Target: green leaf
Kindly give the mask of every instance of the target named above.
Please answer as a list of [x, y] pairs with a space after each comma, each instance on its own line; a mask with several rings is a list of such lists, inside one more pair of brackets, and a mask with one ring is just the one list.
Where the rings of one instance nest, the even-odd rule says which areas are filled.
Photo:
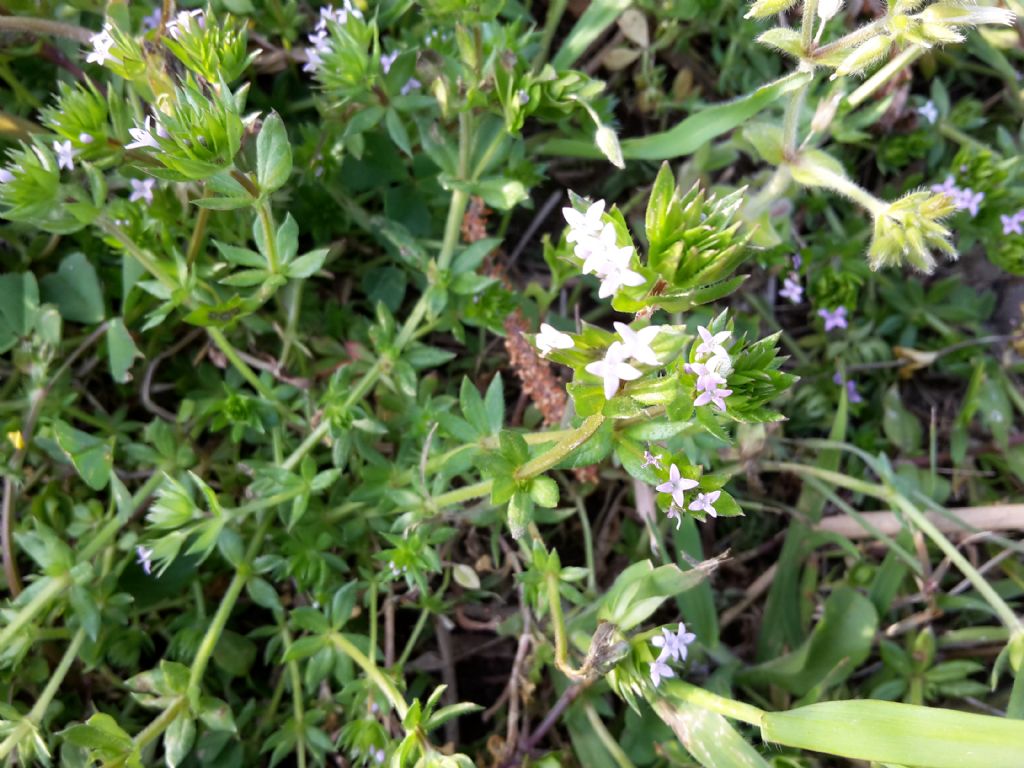
[[63, 259], [56, 273], [44, 277], [40, 283], [44, 301], [56, 304], [63, 318], [69, 321], [85, 324], [95, 324], [102, 321], [105, 313], [102, 290], [95, 268], [82, 252], [74, 252]]
[[557, 483], [551, 478], [542, 475], [534, 478], [530, 485], [530, 497], [538, 506], [550, 509], [557, 506], [559, 499], [559, 489]]
[[[670, 130], [640, 138], [621, 140], [622, 155], [625, 159], [664, 160], [691, 154], [716, 138], [736, 128], [783, 96], [804, 85], [813, 77], [810, 73], [796, 72], [761, 87], [749, 94], [726, 104], [716, 104], [686, 118]], [[574, 139], [554, 139], [540, 146], [541, 154], [597, 158], [601, 154], [591, 142]]]
[[558, 51], [551, 61], [552, 66], [558, 70], [569, 69], [594, 41], [604, 33], [630, 4], [630, 0], [593, 0], [588, 5], [567, 36], [558, 47]]
[[503, 426], [505, 409], [503, 387], [501, 374], [497, 373], [492, 380], [485, 394], [484, 403], [490, 434], [498, 434]]
[[183, 713], [176, 718], [167, 729], [164, 739], [165, 755], [165, 762], [168, 768], [176, 768], [183, 763], [190, 752], [195, 741], [196, 732], [195, 721], [189, 716]]
[[602, 600], [598, 613], [598, 620], [611, 622], [625, 632], [643, 622], [653, 614], [665, 599], [675, 596], [701, 583], [717, 567], [717, 560], [706, 561], [695, 569], [684, 572], [672, 563], [655, 568], [648, 559], [628, 567], [619, 575]]
[[777, 685], [798, 696], [802, 696], [823, 683], [834, 685], [845, 679], [869, 657], [878, 625], [877, 611], [869, 600], [850, 587], [841, 586], [832, 593], [825, 603], [823, 616], [805, 642], [793, 652], [740, 672], [736, 678], [744, 684], [761, 685]]
[[533, 517], [533, 501], [527, 493], [520, 491], [513, 493], [508, 505], [508, 521], [510, 532], [513, 538], [517, 540], [523, 537], [527, 533], [527, 528]]
[[98, 713], [93, 715], [83, 724], [74, 725], [62, 731], [60, 735], [69, 742], [78, 746], [95, 751], [102, 758], [106, 760], [114, 760], [132, 751], [133, 744], [131, 736], [120, 727], [114, 718], [107, 714]]
[[677, 699], [673, 700], [673, 688], [680, 684], [670, 680], [664, 684], [665, 697], [653, 703], [654, 709], [665, 723], [672, 729], [688, 752], [705, 768], [769, 768], [769, 764], [756, 751], [732, 726], [722, 715]]
[[19, 337], [27, 335], [35, 325], [39, 307], [39, 292], [35, 277], [32, 273], [0, 274], [0, 354], [11, 348]]
[[122, 318], [115, 318], [110, 321], [107, 332], [108, 359], [111, 375], [117, 383], [125, 383], [131, 380], [130, 370], [135, 358], [142, 356], [125, 326]]
[[852, 700], [823, 702], [785, 712], [766, 712], [762, 718], [761, 733], [765, 742], [841, 756], [859, 761], [918, 766], [925, 768], [1019, 768], [1024, 750], [1024, 721], [951, 710], [875, 700]]
[[275, 191], [285, 184], [292, 170], [292, 153], [285, 127], [277, 112], [272, 112], [264, 121], [257, 139], [257, 181], [262, 193], [267, 194]]
[[923, 431], [920, 423], [917, 418], [902, 405], [898, 384], [893, 384], [886, 392], [883, 398], [883, 409], [882, 426], [886, 436], [890, 442], [906, 453], [913, 453], [919, 448], [923, 437]]
[[57, 420], [54, 425], [54, 432], [57, 443], [70, 460], [86, 484], [94, 490], [101, 490], [106, 486], [109, 480], [113, 464], [113, 451], [114, 439], [103, 440], [76, 429], [63, 421]]
[[402, 152], [408, 156], [412, 157], [412, 151], [408, 132], [398, 112], [393, 108], [388, 108], [385, 114], [385, 126], [391, 139]]
[[320, 270], [329, 252], [329, 248], [320, 248], [309, 252], [297, 258], [289, 263], [286, 268], [287, 275], [291, 278], [308, 278]]

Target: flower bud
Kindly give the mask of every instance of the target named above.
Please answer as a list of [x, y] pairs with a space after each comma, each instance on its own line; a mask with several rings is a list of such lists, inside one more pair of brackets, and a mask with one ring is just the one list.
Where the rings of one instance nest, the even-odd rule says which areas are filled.
[[836, 70], [834, 77], [838, 77], [860, 72], [887, 54], [893, 44], [893, 39], [886, 35], [880, 35], [856, 47], [843, 61]]
[[796, 0], [756, 0], [751, 7], [744, 18], [754, 18], [759, 19], [778, 14], [788, 10], [796, 3]]
[[926, 24], [931, 23], [949, 26], [958, 25], [969, 25], [974, 26], [987, 24], [1012, 25], [1016, 19], [1014, 13], [1004, 8], [989, 7], [949, 2], [940, 2], [927, 7], [917, 17]]
[[843, 0], [820, 0], [817, 9], [817, 14], [822, 22], [827, 22], [834, 18], [841, 9], [843, 5]]
[[872, 269], [900, 265], [907, 262], [920, 271], [928, 273], [934, 271], [935, 261], [931, 253], [935, 250], [943, 252], [953, 260], [958, 255], [949, 241], [951, 232], [938, 221], [952, 213], [955, 209], [952, 199], [944, 194], [935, 194], [925, 191], [911, 193], [892, 203], [876, 215], [873, 238], [869, 251], [869, 261]]

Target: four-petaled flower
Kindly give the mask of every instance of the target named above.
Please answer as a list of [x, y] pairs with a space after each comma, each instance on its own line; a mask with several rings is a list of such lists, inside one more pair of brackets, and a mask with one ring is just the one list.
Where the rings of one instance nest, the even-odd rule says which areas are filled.
[[421, 87], [422, 83], [415, 78], [410, 78], [402, 87], [400, 90], [400, 95], [407, 95], [413, 91]]
[[74, 163], [73, 159], [76, 152], [73, 148], [70, 139], [63, 142], [53, 142], [52, 146], [57, 158], [58, 168], [65, 168], [69, 170], [74, 170]]
[[722, 355], [728, 358], [728, 353], [722, 345], [723, 342], [731, 336], [731, 331], [725, 330], [713, 335], [706, 327], [698, 326], [697, 330], [702, 341], [695, 351], [696, 357], [701, 358]]
[[923, 117], [931, 124], [935, 124], [939, 116], [936, 106], [930, 99], [922, 106], [917, 109], [917, 113]]
[[678, 506], [683, 507], [685, 504], [685, 491], [697, 487], [698, 483], [697, 481], [682, 477], [678, 468], [674, 462], [670, 467], [669, 480], [655, 487], [658, 492], [671, 494], [674, 501]]
[[817, 313], [824, 321], [824, 330], [827, 332], [837, 328], [844, 329], [848, 328], [847, 314], [847, 310], [845, 306], [839, 306], [833, 310], [823, 309], [819, 309]]
[[93, 35], [90, 39], [93, 49], [86, 57], [87, 63], [96, 63], [102, 66], [108, 59], [117, 63], [121, 63], [120, 59], [112, 55], [110, 51], [115, 42], [111, 34], [112, 25], [108, 24], [103, 27], [102, 31]]
[[614, 396], [619, 386], [620, 380], [632, 381], [640, 377], [643, 373], [625, 362], [626, 357], [623, 343], [615, 341], [610, 345], [603, 360], [592, 362], [585, 367], [585, 371], [603, 379], [605, 397], [609, 400]]
[[535, 339], [535, 343], [543, 356], [547, 355], [552, 349], [569, 349], [574, 347], [574, 342], [571, 336], [558, 330], [552, 326], [546, 323], [541, 323], [540, 328], [540, 332]]
[[180, 35], [183, 28], [189, 28], [194, 18], [199, 28], [205, 28], [205, 17], [202, 9], [195, 9], [191, 11], [180, 11], [174, 19], [167, 23], [166, 29], [172, 38], [177, 39]]
[[795, 304], [799, 304], [802, 300], [803, 296], [803, 288], [799, 280], [799, 276], [796, 272], [792, 272], [785, 278], [783, 289], [779, 292], [781, 296], [785, 297]]
[[963, 188], [954, 203], [959, 210], [965, 210], [969, 212], [972, 218], [976, 217], [979, 212], [980, 205], [985, 197], [985, 192], [975, 192], [970, 188]]
[[155, 185], [155, 179], [146, 179], [144, 180], [130, 179], [132, 190], [129, 198], [129, 202], [135, 202], [143, 199], [147, 204], [153, 203], [153, 189]]
[[623, 286], [637, 287], [644, 284], [646, 280], [643, 276], [628, 268], [634, 251], [632, 246], [620, 247], [613, 248], [606, 255], [605, 270], [598, 294], [599, 298], [607, 298], [614, 295]]
[[136, 547], [137, 558], [137, 562], [142, 568], [146, 575], [151, 575], [152, 571], [152, 555], [154, 554], [154, 550], [144, 546], [140, 545]]
[[726, 379], [714, 368], [704, 363], [694, 363], [685, 365], [685, 370], [697, 376], [696, 384], [696, 388], [701, 391], [705, 391], [716, 388], [719, 385], [726, 383]]
[[676, 634], [667, 628], [662, 627], [662, 635], [652, 638], [651, 642], [656, 648], [660, 648], [659, 660], [671, 659], [678, 662], [684, 662], [688, 654], [688, 645], [696, 641], [696, 635], [687, 631], [684, 623], [680, 622]]
[[1024, 224], [1024, 210], [1021, 210], [1011, 216], [1003, 214], [1000, 216], [1002, 225], [1002, 235], [1019, 234], [1024, 234], [1022, 230], [1022, 224]]
[[644, 364], [656, 366], [661, 364], [650, 345], [654, 338], [661, 330], [660, 326], [651, 326], [635, 331], [626, 324], [614, 321], [613, 326], [622, 338], [623, 348], [623, 353], [627, 359], [631, 358]]
[[732, 390], [723, 388], [709, 388], [702, 392], [694, 401], [694, 405], [699, 407], [709, 403], [713, 404], [722, 411], [726, 410], [725, 398], [732, 394]]
[[[126, 149], [149, 148], [160, 150], [160, 145], [152, 135], [151, 122], [152, 118], [148, 115], [144, 120], [143, 127], [138, 127], [130, 128], [129, 132], [134, 141], [125, 146]], [[159, 122], [157, 129], [159, 133]]]
[[707, 514], [713, 517], [717, 517], [717, 512], [713, 505], [721, 495], [721, 491], [712, 491], [707, 493], [698, 493], [698, 497], [687, 507], [692, 511], [703, 511]]
[[954, 175], [948, 175], [945, 181], [941, 184], [936, 184], [931, 186], [931, 191], [936, 194], [945, 194], [955, 199], [960, 190], [956, 185]]
[[662, 678], [671, 678], [675, 677], [675, 672], [665, 661], [660, 658], [650, 663], [650, 676], [654, 686], [658, 686]]
[[589, 237], [597, 237], [603, 230], [602, 218], [605, 206], [605, 200], [598, 200], [588, 206], [586, 211], [582, 213], [571, 207], [566, 207], [561, 210], [570, 230], [566, 240], [571, 243], [578, 243]]
[[653, 454], [648, 450], [644, 450], [644, 461], [642, 465], [642, 468], [653, 466], [661, 470], [661, 464], [662, 456]]

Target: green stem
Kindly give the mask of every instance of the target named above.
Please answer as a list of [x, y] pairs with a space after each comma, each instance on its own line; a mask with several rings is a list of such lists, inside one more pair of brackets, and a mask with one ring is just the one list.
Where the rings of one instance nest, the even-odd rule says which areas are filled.
[[814, 176], [818, 185], [825, 187], [847, 197], [864, 208], [876, 217], [884, 214], [887, 204], [847, 178], [821, 165], [815, 165], [810, 171]]
[[814, 58], [820, 60], [838, 51], [846, 50], [866, 41], [882, 29], [888, 19], [882, 18], [865, 25], [830, 43], [819, 47], [814, 52]]
[[[202, 206], [199, 210], [190, 240], [186, 256], [186, 263], [190, 267], [194, 264], [204, 237], [211, 210]], [[204, 192], [203, 197], [208, 196], [208, 192]]]
[[292, 490], [273, 495], [264, 499], [257, 500], [231, 510], [232, 514], [236, 516], [243, 516], [289, 502], [306, 492], [306, 488], [298, 488]]
[[799, 135], [799, 124], [810, 83], [808, 82], [795, 90], [791, 95], [787, 104], [784, 116], [783, 133], [783, 158], [792, 161], [796, 159], [796, 151]]
[[733, 719], [756, 726], [760, 726], [765, 712], [754, 706], [721, 696], [681, 680], [671, 680], [664, 683], [664, 692], [666, 696], [670, 696]]
[[886, 83], [903, 69], [912, 63], [924, 53], [924, 49], [918, 46], [910, 46], [888, 62], [863, 83], [847, 98], [847, 102], [851, 108], [856, 108], [873, 95]]
[[596, 733], [603, 746], [620, 768], [636, 768], [624, 751], [607, 729], [593, 705], [589, 702], [584, 705], [584, 711], [594, 733]]
[[33, 596], [27, 605], [19, 609], [12, 620], [0, 630], [0, 648], [5, 648], [14, 636], [39, 613], [47, 607], [52, 600], [71, 587], [72, 581], [70, 574], [66, 573], [59, 576], [49, 577], [49, 583]]
[[855, 479], [844, 474], [817, 467], [788, 462], [765, 461], [758, 465], [761, 470], [772, 472], [788, 472], [799, 475], [815, 477], [833, 485], [840, 487], [875, 498], [888, 501], [891, 494], [882, 486]]
[[133, 738], [133, 752], [138, 753], [150, 743], [159, 737], [174, 721], [183, 710], [187, 709], [188, 701], [187, 696], [181, 696], [168, 706], [164, 711]]
[[329, 638], [335, 647], [354, 661], [386, 697], [400, 719], [404, 720], [408, 711], [408, 704], [393, 682], [381, 672], [377, 666], [351, 642], [340, 633], [332, 633]]
[[555, 635], [555, 663], [558, 669], [570, 679], [575, 682], [584, 682], [589, 679], [584, 672], [573, 667], [569, 661], [567, 636], [562, 609], [558, 573], [549, 572], [544, 575], [553, 631]]
[[493, 480], [485, 480], [433, 497], [431, 503], [435, 509], [439, 509], [454, 505], [490, 494], [493, 484]]
[[260, 396], [267, 404], [271, 405], [288, 418], [293, 414], [279, 400], [272, 391], [258, 376], [253, 370], [238, 354], [235, 348], [220, 329], [212, 326], [206, 328], [207, 333], [210, 338], [231, 364], [243, 378]]
[[266, 247], [266, 257], [268, 261], [268, 269], [271, 274], [277, 274], [279, 269], [279, 255], [277, 251], [276, 236], [272, 213], [268, 202], [263, 202], [257, 208], [257, 213], [260, 221]]
[[[292, 689], [293, 707], [293, 716], [295, 721], [296, 743], [295, 751], [299, 768], [306, 768], [305, 721], [304, 713], [302, 680], [297, 662], [293, 659], [287, 662], [287, 669]], [[281, 627], [285, 656], [292, 644], [292, 636], [282, 621]]]
[[902, 495], [895, 491], [890, 494], [890, 502], [912, 521], [914, 525], [932, 540], [936, 545], [964, 575], [992, 608], [1003, 623], [1012, 634], [1024, 633], [1024, 625], [1009, 606], [987, 581], [934, 524], [919, 510]]
[[803, 52], [808, 55], [813, 54], [814, 39], [813, 41], [815, 21], [818, 0], [803, 0], [803, 10], [801, 24], [801, 44]]
[[515, 473], [515, 480], [520, 481], [527, 480], [544, 472], [558, 464], [577, 448], [587, 441], [601, 426], [606, 418], [601, 414], [595, 414], [586, 418], [580, 425], [565, 436], [554, 446], [546, 452], [522, 465]]
[[0, 31], [28, 32], [40, 36], [51, 36], [60, 37], [78, 42], [82, 44], [88, 44], [95, 32], [89, 29], [56, 21], [31, 17], [17, 16], [0, 16]]
[[567, 0], [553, 0], [549, 3], [539, 49], [532, 63], [532, 69], [536, 74], [547, 61], [553, 40], [568, 4]]
[[449, 267], [454, 256], [455, 248], [458, 243], [461, 225], [469, 199], [468, 193], [460, 189], [453, 191], [446, 223], [443, 242], [438, 261], [438, 266], [442, 271]]

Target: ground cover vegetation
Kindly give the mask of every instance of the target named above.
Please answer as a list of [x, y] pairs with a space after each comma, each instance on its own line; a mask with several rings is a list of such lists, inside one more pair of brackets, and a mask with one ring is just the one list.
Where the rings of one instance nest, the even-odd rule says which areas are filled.
[[0, 406], [3, 489], [0, 523], [0, 764], [22, 766], [605, 766], [1019, 768], [1024, 760], [1023, 507], [1024, 209], [1020, 2], [805, 0], [381, 1], [319, 6], [296, 0], [218, 0], [210, 4], [13, 0], [0, 7]]

